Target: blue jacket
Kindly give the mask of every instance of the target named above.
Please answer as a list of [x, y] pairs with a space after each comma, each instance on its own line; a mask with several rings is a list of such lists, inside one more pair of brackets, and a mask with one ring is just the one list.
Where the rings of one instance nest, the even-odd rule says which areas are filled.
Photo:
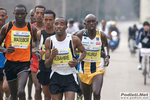
[[[142, 28], [138, 31], [138, 35], [136, 39], [136, 44], [137, 46], [140, 41], [142, 44], [142, 45], [149, 46], [150, 46], [150, 31], [146, 32], [142, 29], [144, 28]], [[147, 43], [142, 42], [142, 40], [146, 37], [149, 39]]]

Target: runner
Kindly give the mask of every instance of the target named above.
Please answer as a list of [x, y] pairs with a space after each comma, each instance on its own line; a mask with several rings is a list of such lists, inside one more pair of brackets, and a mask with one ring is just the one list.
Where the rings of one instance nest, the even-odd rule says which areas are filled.
[[[37, 62], [37, 57], [34, 55], [32, 55], [32, 59], [31, 68], [30, 68], [32, 72], [32, 79], [35, 86], [35, 100], [41, 100], [42, 99], [41, 90], [42, 92], [41, 85], [38, 81], [37, 77], [37, 73], [39, 65], [39, 62]], [[44, 29], [45, 27], [44, 23], [43, 22], [43, 15], [42, 14], [44, 13], [45, 9], [45, 7], [41, 5], [39, 5], [35, 7], [35, 17], [36, 21], [37, 22], [33, 23], [34, 27], [35, 25], [38, 31]]]
[[[5, 92], [6, 96], [5, 100], [7, 97], [8, 99], [10, 95], [9, 86], [8, 88], [8, 83], [6, 82], [6, 78], [4, 76], [3, 71], [4, 67], [4, 63], [6, 58], [4, 57], [2, 52], [0, 52], [0, 100], [3, 100], [3, 94], [2, 90]], [[6, 9], [5, 8], [1, 8], [0, 6], [0, 31], [3, 25], [4, 25], [7, 18], [8, 18]], [[2, 43], [2, 46], [4, 46], [4, 43]]]
[[34, 15], [35, 13], [34, 9], [31, 9], [29, 14], [31, 23], [32, 24], [36, 22]]
[[49, 79], [51, 71], [51, 68], [46, 68], [44, 63], [45, 61], [45, 44], [44, 46], [46, 38], [51, 36], [54, 35], [55, 35], [55, 33], [53, 29], [53, 23], [55, 19], [55, 15], [56, 16], [54, 12], [50, 10], [46, 10], [43, 14], [43, 18], [45, 19], [43, 19], [45, 26], [46, 24], [46, 28], [42, 30], [38, 31], [37, 35], [40, 42], [40, 44], [39, 48], [41, 49], [40, 54], [42, 55], [42, 59], [39, 64], [39, 70], [37, 76], [39, 82], [42, 86], [42, 89], [43, 91], [45, 100], [51, 100], [51, 95], [49, 89], [49, 83], [50, 79]]
[[[84, 30], [82, 30], [77, 33], [77, 36], [81, 39], [82, 43], [84, 46], [87, 52], [87, 54], [84, 60], [81, 62], [80, 67], [79, 74], [78, 74], [81, 81], [80, 82], [81, 88], [84, 96], [84, 100], [91, 100], [91, 96], [93, 92], [93, 100], [100, 100], [100, 97], [103, 80], [104, 71], [104, 66], [108, 66], [109, 62], [109, 58], [110, 58], [109, 54], [109, 50], [106, 36], [104, 33], [97, 30], [96, 31], [96, 26], [98, 23], [95, 16], [92, 14], [88, 14], [85, 18], [85, 24], [84, 22], [86, 29]], [[103, 61], [104, 59], [100, 56], [102, 56], [101, 51], [101, 49], [105, 49], [102, 47], [104, 47], [108, 50], [105, 50], [107, 55], [106, 54], [105, 62]]]
[[[53, 36], [46, 39], [45, 46], [46, 51], [45, 54], [45, 66], [49, 68], [52, 64], [52, 71], [50, 77], [50, 89], [52, 100], [62, 100], [63, 92], [65, 96], [65, 100], [74, 100], [75, 96], [75, 92], [79, 92], [80, 90], [77, 79], [75, 66], [83, 60], [86, 55], [86, 53], [85, 49], [81, 43], [81, 41], [75, 36], [66, 33], [67, 25], [67, 21], [65, 18], [61, 17], [57, 18], [56, 18], [54, 22], [54, 29], [56, 33], [57, 34]], [[79, 58], [77, 59], [75, 59], [75, 55], [74, 51], [76, 50], [77, 47], [80, 50], [81, 54]]]
[[105, 34], [107, 37], [107, 38], [112, 40], [112, 38], [111, 33], [109, 29], [106, 25], [106, 21], [105, 20], [101, 20], [102, 27], [100, 27], [100, 32], [101, 30], [104, 34], [105, 32]]
[[11, 94], [11, 100], [17, 100], [17, 95], [19, 98], [19, 100], [25, 100], [25, 90], [24, 90], [28, 76], [29, 66], [30, 68], [31, 51], [31, 47], [32, 39], [36, 50], [36, 52], [35, 53], [38, 58], [39, 61], [41, 58], [40, 54], [38, 52], [38, 46], [37, 31], [35, 27], [28, 22], [25, 21], [26, 16], [27, 14], [27, 10], [25, 6], [21, 4], [19, 4], [14, 8], [14, 12], [13, 13], [15, 17], [15, 20], [8, 23], [3, 26], [1, 30], [0, 37], [0, 45], [1, 45], [5, 38], [4, 46], [5, 45], [4, 47], [0, 46], [0, 50], [0, 51], [5, 53], [5, 56], [7, 60], [4, 67], [6, 76]]

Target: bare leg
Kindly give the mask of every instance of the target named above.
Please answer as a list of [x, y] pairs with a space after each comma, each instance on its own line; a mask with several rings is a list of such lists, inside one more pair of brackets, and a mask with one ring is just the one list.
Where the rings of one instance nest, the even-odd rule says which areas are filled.
[[51, 94], [52, 100], [62, 100], [63, 94], [61, 93], [57, 94]]
[[25, 72], [20, 72], [22, 73], [18, 74], [17, 78], [18, 84], [18, 94], [19, 100], [25, 100], [26, 99], [25, 96], [25, 86], [27, 81], [28, 75], [29, 72], [27, 71], [23, 71]]
[[17, 85], [17, 80], [12, 80], [14, 81], [9, 81], [8, 83], [11, 95], [11, 100], [17, 100], [17, 92], [18, 90]]
[[93, 93], [94, 97], [93, 95], [94, 99], [92, 100], [100, 100], [101, 97], [100, 97], [102, 85], [103, 83], [103, 74], [99, 74], [95, 76], [94, 76], [92, 80], [93, 82], [92, 83]]
[[42, 89], [44, 94], [44, 98], [46, 98], [43, 100], [51, 100], [51, 94], [49, 89], [49, 85], [42, 85]]
[[80, 82], [80, 83], [83, 95], [84, 95], [84, 100], [91, 100], [92, 90], [92, 85], [90, 85], [86, 84], [81, 81]]
[[37, 73], [33, 72], [32, 73], [32, 79], [35, 86], [35, 100], [42, 100], [41, 91], [42, 91], [41, 86], [41, 85], [38, 81], [37, 77]]
[[75, 92], [67, 91], [69, 92], [65, 92], [65, 100], [74, 100], [75, 96]]
[[9, 85], [8, 87], [8, 82], [6, 81], [6, 77], [4, 76], [3, 80], [4, 78], [3, 85], [3, 91], [6, 95], [7, 98], [9, 98], [10, 94]]
[[2, 89], [3, 81], [0, 81], [0, 100], [3, 100], [3, 93]]
[[32, 79], [32, 75], [30, 73], [29, 77], [28, 86], [28, 99], [32, 100], [30, 99], [32, 99], [31, 92], [32, 94], [32, 86], [33, 82]]

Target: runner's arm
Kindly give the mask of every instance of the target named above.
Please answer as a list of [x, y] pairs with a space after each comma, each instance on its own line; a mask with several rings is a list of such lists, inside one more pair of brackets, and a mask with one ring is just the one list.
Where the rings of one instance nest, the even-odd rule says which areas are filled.
[[[103, 47], [106, 53], [106, 56], [104, 66], [108, 66], [109, 64], [109, 58], [110, 60], [109, 56], [110, 58], [109, 53], [109, 47], [106, 35], [102, 32], [101, 31], [101, 36]], [[106, 47], [106, 51], [105, 49]]]
[[51, 41], [50, 37], [48, 37], [45, 42], [45, 66], [48, 68], [52, 65], [54, 57], [58, 54], [58, 51], [55, 47], [54, 45], [51, 53], [50, 46], [50, 41]]
[[76, 47], [74, 50], [77, 48], [78, 48], [78, 49], [81, 53], [80, 57], [77, 59], [80, 61], [82, 61], [85, 57], [87, 53], [84, 47], [81, 42], [81, 41], [77, 36], [73, 36], [73, 43]]
[[37, 30], [35, 26], [33, 25], [32, 24], [33, 36], [33, 43], [34, 47], [38, 52], [39, 44], [37, 36]]
[[11, 47], [11, 43], [10, 45], [6, 50], [6, 48], [1, 46], [1, 45], [3, 42], [6, 36], [6, 33], [5, 32], [8, 24], [5, 24], [2, 28], [0, 34], [0, 51], [6, 53], [11, 53], [15, 52], [15, 49], [12, 45]]
[[[33, 42], [36, 58], [37, 56], [38, 61], [42, 60], [41, 59], [41, 55], [40, 55], [38, 50], [39, 46], [39, 44], [37, 36], [37, 30], [35, 26], [33, 25], [32, 24], [33, 37]], [[32, 49], [32, 51], [33, 51], [33, 50]]]

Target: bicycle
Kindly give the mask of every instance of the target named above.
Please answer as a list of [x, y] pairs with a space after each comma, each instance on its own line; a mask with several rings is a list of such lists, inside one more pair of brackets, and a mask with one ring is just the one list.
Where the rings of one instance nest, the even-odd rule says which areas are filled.
[[144, 85], [146, 85], [146, 76], [148, 73], [148, 78], [150, 78], [150, 58], [149, 59], [149, 74], [147, 71], [147, 67], [148, 57], [150, 57], [150, 53], [150, 49], [148, 48], [141, 48], [140, 51], [141, 56], [144, 57], [144, 69], [142, 74], [144, 75]]

